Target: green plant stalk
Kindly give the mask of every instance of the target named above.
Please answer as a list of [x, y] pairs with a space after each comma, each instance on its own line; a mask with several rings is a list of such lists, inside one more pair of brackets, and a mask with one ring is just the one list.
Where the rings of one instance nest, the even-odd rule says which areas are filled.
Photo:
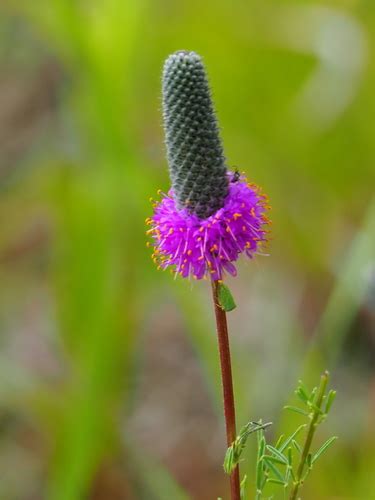
[[329, 378], [329, 374], [327, 370], [321, 377], [320, 383], [317, 395], [316, 404], [317, 409], [313, 410], [311, 421], [308, 429], [302, 453], [301, 460], [299, 464], [295, 480], [288, 500], [296, 500], [298, 493], [300, 487], [303, 482], [303, 475], [308, 456], [312, 442], [318, 423], [319, 418], [321, 414], [318, 409], [321, 409], [322, 404]]
[[[232, 375], [230, 351], [226, 313], [220, 305], [218, 293], [219, 291], [219, 281], [212, 281], [212, 290], [215, 314], [216, 320], [221, 369], [225, 418], [226, 426], [227, 446], [230, 447], [236, 438], [235, 408]], [[240, 489], [239, 466], [237, 465], [230, 476], [230, 480], [231, 500], [241, 500]]]

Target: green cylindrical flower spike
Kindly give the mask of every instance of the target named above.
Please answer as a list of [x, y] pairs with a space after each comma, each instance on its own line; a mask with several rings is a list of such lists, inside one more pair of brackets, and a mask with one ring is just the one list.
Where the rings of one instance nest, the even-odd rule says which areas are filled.
[[199, 55], [191, 51], [178, 51], [170, 56], [166, 61], [163, 73], [163, 112], [168, 162], [174, 195], [179, 208], [186, 208], [192, 213], [203, 219], [207, 218], [221, 208], [228, 193], [228, 176], [216, 119], [204, 66]]

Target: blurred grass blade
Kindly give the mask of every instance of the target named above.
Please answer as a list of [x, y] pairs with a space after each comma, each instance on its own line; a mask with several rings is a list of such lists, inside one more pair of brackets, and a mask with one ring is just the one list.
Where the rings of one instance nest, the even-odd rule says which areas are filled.
[[316, 336], [322, 344], [326, 357], [330, 360], [335, 360], [343, 344], [347, 329], [363, 300], [369, 288], [370, 273], [373, 268], [375, 251], [375, 198], [369, 207], [361, 229], [358, 232], [350, 248], [347, 256], [337, 271], [337, 282], [317, 329]]

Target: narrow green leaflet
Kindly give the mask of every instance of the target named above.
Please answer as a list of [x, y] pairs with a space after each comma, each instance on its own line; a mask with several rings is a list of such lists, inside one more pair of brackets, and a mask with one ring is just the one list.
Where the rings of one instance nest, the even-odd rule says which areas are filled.
[[311, 393], [310, 395], [309, 391], [305, 385], [302, 380], [299, 380], [298, 382], [298, 386], [301, 392], [303, 392], [306, 397], [306, 399], [310, 399], [311, 397]]
[[262, 459], [265, 449], [266, 443], [263, 431], [258, 433], [258, 448], [257, 455], [256, 478], [256, 498], [259, 499], [263, 488], [264, 481], [265, 483], [264, 464]]
[[241, 481], [240, 486], [240, 492], [241, 500], [246, 500], [246, 488], [247, 480], [247, 476], [246, 473]]
[[296, 391], [295, 390], [296, 395], [300, 398], [303, 403], [307, 403], [309, 401], [310, 397], [307, 390], [303, 384], [302, 381], [299, 381], [299, 385]]
[[260, 460], [264, 453], [266, 444], [264, 436], [262, 432], [259, 436], [258, 447], [258, 460]]
[[311, 461], [311, 465], [313, 465], [318, 458], [331, 446], [336, 439], [338, 439], [337, 436], [332, 436], [334, 437], [329, 438], [319, 449], [315, 454], [312, 459]]
[[292, 442], [296, 450], [301, 454], [302, 454], [302, 449], [301, 447], [296, 440], [293, 439]]
[[232, 470], [234, 469], [236, 465], [234, 449], [233, 445], [227, 449], [224, 460], [223, 467], [226, 474], [231, 474]]
[[263, 461], [259, 461], [257, 464], [256, 475], [256, 483], [257, 491], [261, 491], [262, 490], [264, 475], [264, 467]]
[[332, 390], [330, 390], [330, 392], [328, 394], [325, 407], [324, 413], [328, 414], [336, 397], [336, 391]]
[[292, 448], [291, 447], [287, 449], [288, 457], [288, 464], [291, 468], [293, 461]]
[[267, 480], [269, 481], [267, 482], [277, 484], [284, 486], [285, 486], [285, 484], [284, 480], [280, 480], [272, 478], [271, 478]]
[[320, 415], [324, 415], [324, 412], [321, 410], [322, 409], [313, 403], [309, 402], [308, 405], [310, 408], [314, 410], [314, 412], [318, 413]]
[[275, 448], [280, 449], [281, 445], [282, 447], [282, 442], [285, 436], [284, 435], [283, 433], [278, 439], [275, 445]]
[[289, 445], [294, 439], [300, 431], [306, 427], [306, 424], [302, 424], [302, 425], [298, 427], [296, 431], [288, 438], [285, 441], [280, 447], [276, 446], [276, 448], [278, 448], [280, 452], [283, 452]]
[[282, 465], [286, 465], [286, 463], [285, 461], [278, 458], [272, 455], [264, 455], [262, 458], [263, 461], [264, 459], [267, 463], [269, 462], [273, 462]]
[[271, 453], [283, 463], [287, 465], [288, 463], [288, 461], [286, 457], [278, 450], [274, 447], [270, 445], [266, 445], [266, 449]]
[[[284, 482], [284, 478], [280, 471], [279, 470], [274, 464], [270, 458], [274, 458], [272, 457], [264, 456], [263, 459], [270, 471], [272, 471], [276, 478], [283, 482]], [[266, 480], [269, 481], [269, 480], [270, 479]]]
[[294, 406], [286, 405], [288, 406], [284, 406], [284, 409], [297, 413], [301, 414], [307, 417], [309, 416], [309, 413], [302, 409]]
[[239, 462], [242, 453], [246, 445], [247, 440], [250, 435], [251, 434], [258, 431], [263, 430], [273, 423], [268, 423], [262, 424], [257, 422], [249, 421], [246, 425], [242, 427], [239, 434], [234, 441], [231, 446], [227, 449], [224, 460], [223, 466], [224, 470], [227, 474], [231, 474], [233, 470]]

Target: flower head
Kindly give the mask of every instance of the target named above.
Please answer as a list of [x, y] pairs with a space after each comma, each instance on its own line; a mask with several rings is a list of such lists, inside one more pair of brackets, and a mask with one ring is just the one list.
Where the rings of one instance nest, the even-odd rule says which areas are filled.
[[249, 184], [242, 175], [237, 181], [235, 174], [229, 173], [229, 191], [222, 208], [206, 219], [202, 219], [185, 209], [178, 209], [172, 190], [155, 205], [154, 215], [146, 221], [152, 227], [149, 231], [154, 239], [154, 260], [162, 269], [173, 266], [176, 273], [184, 277], [191, 275], [198, 280], [209, 274], [213, 280], [221, 279], [225, 270], [232, 275], [236, 275], [236, 268], [233, 264], [243, 252], [250, 258], [259, 251], [260, 246], [266, 241], [266, 232], [265, 225], [269, 222], [266, 216], [268, 206], [266, 196], [260, 193], [259, 188], [254, 184]]
[[167, 58], [163, 75], [163, 105], [167, 152], [172, 188], [160, 201], [154, 204], [154, 215], [146, 220], [151, 227], [148, 232], [153, 236], [154, 260], [163, 269], [172, 266], [174, 272], [184, 277], [194, 276], [197, 280], [209, 275], [213, 280], [220, 280], [225, 272], [236, 275], [235, 262], [243, 252], [251, 258], [266, 240], [265, 225], [269, 223], [266, 213], [269, 207], [267, 199], [255, 184], [249, 184], [244, 176], [227, 171], [204, 67], [200, 57], [193, 52], [180, 51]]

